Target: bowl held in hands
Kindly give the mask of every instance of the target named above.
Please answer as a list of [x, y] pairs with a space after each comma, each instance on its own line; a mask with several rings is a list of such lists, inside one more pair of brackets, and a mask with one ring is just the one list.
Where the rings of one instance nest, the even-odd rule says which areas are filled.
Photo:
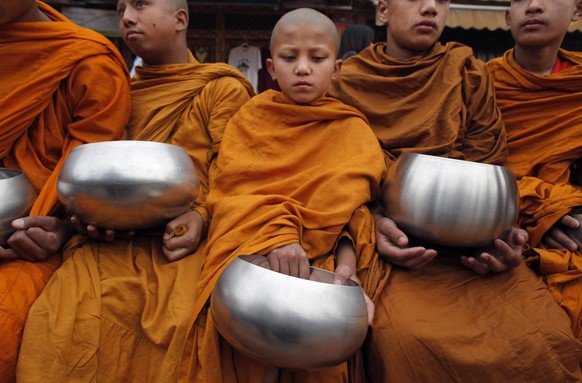
[[120, 230], [135, 230], [156, 227], [188, 211], [195, 199], [199, 189], [199, 180], [194, 164], [189, 156], [181, 147], [171, 144], [146, 141], [130, 141], [126, 140], [85, 144], [74, 148], [65, 161], [59, 175], [57, 186], [59, 198], [70, 212], [75, 215], [85, 224], [91, 224], [101, 228]]
[[14, 169], [0, 168], [0, 245], [4, 246], [9, 238], [15, 231], [12, 227], [12, 221], [22, 217], [27, 216], [37, 196], [37, 193], [33, 185], [22, 171]]
[[494, 239], [503, 237], [516, 223], [519, 211], [519, 200], [516, 182], [512, 172], [506, 167], [414, 153], [404, 153], [390, 166], [382, 194], [382, 204], [387, 217], [393, 219], [403, 231], [425, 241], [440, 245], [455, 247], [476, 247], [491, 244]]
[[310, 281], [272, 271], [248, 262], [249, 256], [241, 256], [234, 260], [224, 271], [219, 278], [211, 296], [211, 311], [219, 332], [233, 347], [248, 356], [271, 366], [288, 369], [310, 369], [336, 365], [348, 359], [363, 344], [368, 328], [366, 305], [361, 287], [351, 280], [349, 285], [333, 285], [334, 273], [312, 267]]

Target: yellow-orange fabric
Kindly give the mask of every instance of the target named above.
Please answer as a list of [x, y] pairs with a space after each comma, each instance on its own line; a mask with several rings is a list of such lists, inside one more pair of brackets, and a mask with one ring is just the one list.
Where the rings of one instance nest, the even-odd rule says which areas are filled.
[[582, 340], [582, 251], [554, 250], [544, 250], [537, 247], [544, 234], [564, 215], [570, 212], [574, 206], [582, 206], [582, 186], [570, 183], [572, 165], [582, 156], [582, 119], [579, 114], [582, 103], [582, 53], [560, 50], [558, 55], [561, 60], [575, 64], [569, 68], [548, 76], [540, 76], [523, 70], [515, 60], [512, 49], [499, 58], [488, 63], [495, 82], [498, 103], [506, 125], [509, 151], [508, 164], [518, 179], [521, 201], [520, 225], [528, 231], [530, 238], [528, 255], [533, 255], [530, 261], [538, 266], [553, 295], [570, 316], [574, 333]]
[[[29, 313], [18, 368], [18, 379], [25, 382], [55, 381], [104, 382], [175, 382], [196, 295], [196, 282], [201, 269], [203, 243], [195, 253], [175, 262], [167, 262], [162, 252], [162, 228], [138, 233], [131, 239], [117, 239], [111, 242], [95, 242], [83, 236], [75, 236], [65, 249], [63, 265], [55, 274]], [[190, 63], [138, 68], [132, 84], [132, 116], [128, 133], [130, 139], [148, 140], [171, 143], [183, 147], [195, 162], [202, 185], [208, 185], [209, 170], [218, 150], [226, 122], [252, 94], [252, 86], [240, 73], [225, 64], [199, 64], [190, 53]], [[196, 208], [204, 213], [205, 192], [201, 191], [202, 198]]]
[[[265, 366], [242, 355], [227, 344], [219, 335], [209, 311], [209, 298], [217, 279], [228, 264], [238, 256], [245, 254], [263, 255], [276, 248], [297, 242], [304, 248], [312, 264], [333, 271], [335, 267], [332, 253], [337, 240], [347, 224], [360, 218], [352, 219], [354, 213], [372, 216], [364, 204], [376, 196], [385, 170], [385, 164], [378, 142], [362, 114], [350, 107], [330, 98], [322, 98], [308, 105], [293, 104], [282, 93], [271, 90], [256, 96], [239, 110], [227, 125], [217, 163], [217, 176], [212, 185], [207, 202], [212, 218], [195, 311], [194, 338], [196, 342], [191, 349], [192, 354], [185, 368], [184, 381], [207, 382], [260, 382], [264, 380]], [[347, 382], [347, 363], [335, 367], [306, 371], [282, 371], [278, 382]], [[360, 257], [358, 268], [363, 269], [374, 264], [373, 250], [367, 260]], [[355, 244], [357, 255], [362, 255], [363, 244]], [[369, 236], [373, 230], [372, 224], [366, 228]]]
[[[458, 259], [461, 251], [441, 249], [437, 257], [420, 270], [413, 271], [388, 264], [370, 271], [368, 278], [386, 282], [367, 286], [375, 290], [366, 290], [376, 303], [376, 318], [363, 349], [362, 363], [353, 364], [352, 376], [362, 376], [360, 369], [365, 368], [368, 380], [377, 383], [385, 382], [414, 383], [420, 382], [575, 381], [580, 378], [580, 343], [572, 334], [567, 316], [555, 303], [539, 277], [524, 264], [509, 272], [480, 276], [462, 266]], [[444, 46], [437, 44], [426, 56], [398, 61], [384, 53], [385, 44], [375, 44], [345, 62], [339, 79], [331, 86], [330, 95], [359, 108], [368, 118], [387, 156], [391, 158], [408, 151], [502, 165], [507, 153], [504, 128], [500, 113], [495, 105], [493, 84], [485, 64], [474, 58], [470, 49], [455, 42]]]
[[[30, 213], [32, 215], [60, 214], [57, 200], [56, 183], [59, 170], [68, 153], [77, 145], [90, 142], [121, 138], [130, 113], [129, 96], [129, 77], [124, 61], [114, 46], [103, 36], [74, 24], [44, 3], [38, 2], [38, 6], [53, 21], [13, 23], [0, 27], [0, 166], [21, 169], [33, 183], [39, 194]], [[59, 256], [44, 262], [0, 261], [0, 382], [14, 382], [14, 372], [24, 322], [29, 308], [61, 261]]]
[[504, 161], [506, 154], [505, 134], [498, 110], [495, 106], [493, 87], [484, 63], [474, 58], [471, 49], [458, 43], [438, 44], [421, 60], [413, 59], [404, 61], [395, 59], [385, 53], [385, 44], [379, 43], [367, 48], [344, 63], [339, 81], [333, 82], [328, 93], [361, 111], [368, 119], [385, 152], [393, 158], [406, 151], [436, 155], [472, 161], [498, 164]]

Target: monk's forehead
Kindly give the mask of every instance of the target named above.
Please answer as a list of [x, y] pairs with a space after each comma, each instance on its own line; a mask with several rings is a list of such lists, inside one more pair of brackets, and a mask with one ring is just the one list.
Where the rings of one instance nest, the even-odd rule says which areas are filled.
[[281, 18], [277, 23], [272, 33], [271, 42], [271, 46], [273, 46], [278, 38], [278, 34], [284, 29], [298, 25], [310, 25], [325, 29], [336, 45], [339, 46], [339, 35], [336, 27], [332, 20], [320, 12], [309, 8], [301, 8], [289, 12], [282, 16]]
[[[166, 3], [168, 6], [168, 8], [176, 10], [183, 9], [188, 10], [188, 5], [187, 0], [154, 0], [154, 1]], [[133, 4], [140, 0], [118, 0], [117, 4], [124, 3], [128, 3]]]

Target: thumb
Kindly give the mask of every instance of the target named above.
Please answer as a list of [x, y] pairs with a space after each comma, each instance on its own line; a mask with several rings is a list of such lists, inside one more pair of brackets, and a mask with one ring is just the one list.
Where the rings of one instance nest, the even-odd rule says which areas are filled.
[[352, 275], [353, 274], [351, 270], [348, 266], [342, 265], [335, 269], [335, 276], [333, 282], [334, 284], [339, 285], [345, 285]]
[[52, 217], [40, 216], [28, 216], [15, 219], [12, 223], [12, 228], [19, 230], [23, 230], [27, 229], [31, 227], [40, 227], [44, 229], [48, 228], [54, 222], [51, 222]]
[[163, 235], [163, 240], [166, 241], [174, 237], [174, 229], [173, 227], [170, 223], [166, 225], [165, 228]]

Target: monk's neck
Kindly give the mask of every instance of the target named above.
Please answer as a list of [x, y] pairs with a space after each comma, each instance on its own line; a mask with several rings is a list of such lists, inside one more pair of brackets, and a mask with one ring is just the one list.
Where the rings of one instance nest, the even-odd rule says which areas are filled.
[[423, 57], [431, 51], [432, 46], [428, 49], [420, 51], [416, 51], [403, 49], [399, 47], [388, 42], [385, 49], [385, 53], [393, 58], [398, 60], [405, 61], [415, 58], [418, 59]]
[[46, 14], [41, 11], [36, 4], [30, 7], [27, 11], [18, 18], [17, 22], [50, 22], [51, 20]]
[[514, 51], [514, 57], [517, 63], [525, 70], [538, 75], [550, 75], [556, 63], [559, 46], [529, 47], [522, 47], [516, 44]]
[[151, 65], [155, 66], [159, 65], [180, 64], [184, 64], [189, 62], [188, 51], [186, 47], [182, 49], [177, 49], [169, 51], [159, 54], [153, 54], [152, 57], [142, 57], [144, 64]]

